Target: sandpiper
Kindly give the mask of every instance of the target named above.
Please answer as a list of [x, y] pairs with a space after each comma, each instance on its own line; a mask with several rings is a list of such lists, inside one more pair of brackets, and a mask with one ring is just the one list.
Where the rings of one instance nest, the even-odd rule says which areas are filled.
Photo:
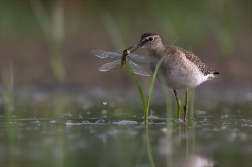
[[[180, 115], [181, 103], [178, 97], [176, 89], [186, 89], [184, 111], [184, 120], [185, 122], [187, 117], [188, 103], [188, 89], [193, 88], [199, 85], [205, 81], [215, 78], [218, 72], [208, 67], [203, 63], [201, 61], [197, 56], [190, 52], [182, 48], [175, 46], [163, 45], [162, 41], [160, 37], [157, 33], [149, 32], [141, 35], [141, 39], [137, 44], [125, 49], [131, 53], [141, 48], [146, 48], [151, 56], [155, 57], [158, 61], [162, 57], [168, 48], [170, 48], [160, 67], [158, 74], [160, 79], [160, 76], [164, 77], [165, 81], [165, 85], [172, 89], [173, 89], [175, 96], [177, 104], [177, 118], [180, 119]], [[156, 62], [152, 62], [150, 65], [151, 70], [154, 71], [156, 66]]]

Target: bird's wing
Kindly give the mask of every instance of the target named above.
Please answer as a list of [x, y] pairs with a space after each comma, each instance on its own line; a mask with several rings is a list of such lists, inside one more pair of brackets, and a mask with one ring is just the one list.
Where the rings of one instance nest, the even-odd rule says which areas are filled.
[[214, 70], [215, 69], [210, 68], [207, 66], [202, 62], [201, 61], [197, 56], [190, 52], [182, 48], [176, 47], [176, 48], [184, 53], [187, 59], [194, 63], [200, 70], [204, 75], [213, 74], [218, 74], [220, 73]]

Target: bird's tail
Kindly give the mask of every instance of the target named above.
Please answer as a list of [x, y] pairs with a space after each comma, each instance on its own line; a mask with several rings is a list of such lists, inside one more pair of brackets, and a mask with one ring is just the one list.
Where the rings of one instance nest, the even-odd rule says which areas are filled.
[[214, 79], [215, 78], [219, 78], [218, 74], [220, 74], [220, 73], [214, 70], [208, 75], [208, 80]]

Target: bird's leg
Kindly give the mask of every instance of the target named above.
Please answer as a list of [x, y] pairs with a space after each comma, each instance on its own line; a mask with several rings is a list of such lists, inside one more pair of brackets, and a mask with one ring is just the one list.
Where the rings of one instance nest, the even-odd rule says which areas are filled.
[[185, 122], [187, 118], [188, 104], [188, 87], [186, 90], [185, 99], [184, 112], [184, 122]]
[[180, 115], [181, 103], [179, 100], [176, 90], [174, 88], [173, 92], [174, 90], [174, 94], [177, 102], [177, 119], [179, 120], [180, 119]]

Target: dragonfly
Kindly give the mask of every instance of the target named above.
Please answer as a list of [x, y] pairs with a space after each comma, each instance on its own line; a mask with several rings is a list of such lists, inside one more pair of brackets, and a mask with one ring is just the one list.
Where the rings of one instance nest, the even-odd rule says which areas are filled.
[[122, 69], [125, 63], [126, 65], [126, 59], [127, 61], [131, 67], [132, 70], [135, 74], [145, 76], [151, 76], [152, 74], [152, 72], [144, 67], [132, 61], [136, 61], [140, 63], [150, 64], [150, 63], [155, 61], [155, 59], [150, 57], [151, 56], [146, 56], [134, 54], [132, 54], [128, 51], [126, 49], [123, 53], [107, 51], [99, 50], [92, 50], [91, 53], [100, 58], [115, 58], [116, 60], [105, 64], [100, 67], [99, 70], [99, 71], [106, 72], [120, 64]]

